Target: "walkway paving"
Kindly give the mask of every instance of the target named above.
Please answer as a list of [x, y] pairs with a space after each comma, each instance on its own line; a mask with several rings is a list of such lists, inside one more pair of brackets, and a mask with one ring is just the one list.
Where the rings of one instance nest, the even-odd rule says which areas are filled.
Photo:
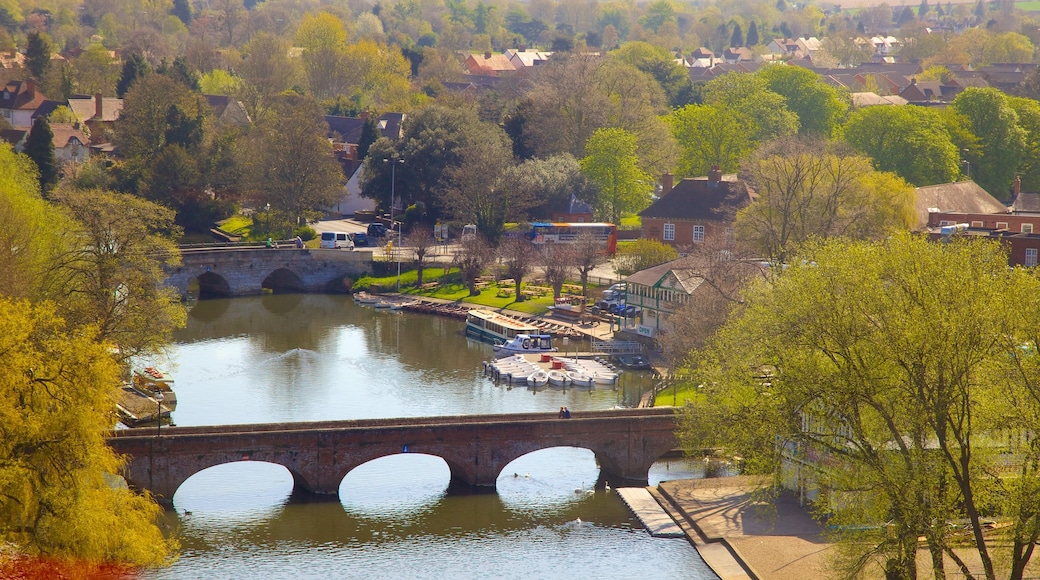
[[651, 494], [647, 488], [641, 487], [616, 488], [617, 493], [626, 505], [640, 521], [651, 535], [655, 537], [684, 537], [685, 533], [668, 513], [663, 509], [661, 505]]
[[763, 504], [755, 501], [751, 492], [759, 486], [759, 480], [743, 477], [729, 477], [713, 479], [667, 481], [651, 491], [666, 510], [675, 518], [708, 565], [724, 580], [760, 579], [765, 580], [803, 580], [809, 578], [825, 578], [829, 576], [828, 558], [833, 554], [833, 546], [823, 540], [821, 528], [798, 503], [797, 498], [785, 493], [775, 503]]

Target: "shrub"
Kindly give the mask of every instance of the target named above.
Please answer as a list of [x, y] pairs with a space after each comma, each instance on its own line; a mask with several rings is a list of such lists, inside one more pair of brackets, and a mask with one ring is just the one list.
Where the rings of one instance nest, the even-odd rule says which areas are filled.
[[314, 239], [317, 235], [316, 231], [312, 227], [308, 226], [302, 226], [294, 229], [294, 236], [299, 236], [304, 242], [309, 241]]

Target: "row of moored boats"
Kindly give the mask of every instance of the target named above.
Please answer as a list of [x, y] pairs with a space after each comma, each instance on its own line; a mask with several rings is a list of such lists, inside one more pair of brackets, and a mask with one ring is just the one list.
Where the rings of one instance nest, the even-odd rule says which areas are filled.
[[549, 358], [547, 369], [542, 363], [532, 361], [522, 355], [517, 354], [484, 363], [484, 374], [497, 382], [503, 381], [509, 383], [524, 383], [533, 388], [548, 386], [564, 387], [569, 386], [591, 388], [597, 385], [616, 385], [620, 372], [603, 360], [554, 357]]

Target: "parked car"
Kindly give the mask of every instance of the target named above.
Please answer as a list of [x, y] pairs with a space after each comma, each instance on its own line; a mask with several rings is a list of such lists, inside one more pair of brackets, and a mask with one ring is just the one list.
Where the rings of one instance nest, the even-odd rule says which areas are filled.
[[377, 222], [368, 225], [367, 230], [367, 237], [375, 238], [386, 237], [388, 230], [384, 224]]
[[353, 235], [353, 241], [355, 247], [366, 247], [368, 244], [368, 239], [366, 233], [358, 232]]

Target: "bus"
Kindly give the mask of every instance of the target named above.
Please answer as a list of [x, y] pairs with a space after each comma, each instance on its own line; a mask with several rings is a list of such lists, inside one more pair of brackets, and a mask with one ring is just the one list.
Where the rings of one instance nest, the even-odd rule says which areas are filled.
[[588, 232], [603, 243], [604, 253], [611, 256], [616, 253], [617, 243], [617, 229], [616, 225], [608, 223], [539, 222], [532, 222], [528, 234], [529, 238], [534, 244], [557, 243], [574, 243], [582, 233]]

